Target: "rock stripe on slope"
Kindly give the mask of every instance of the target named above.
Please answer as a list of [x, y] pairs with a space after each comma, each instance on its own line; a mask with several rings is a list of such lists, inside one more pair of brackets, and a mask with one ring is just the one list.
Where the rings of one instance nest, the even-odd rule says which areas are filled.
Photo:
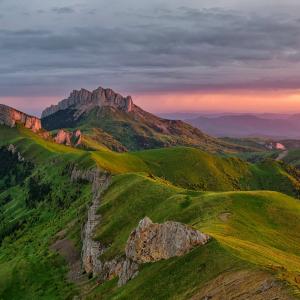
[[102, 272], [103, 266], [102, 262], [99, 260], [99, 256], [104, 252], [105, 248], [101, 243], [93, 239], [94, 231], [97, 226], [100, 222], [100, 215], [97, 214], [97, 211], [100, 205], [101, 194], [108, 186], [110, 181], [110, 177], [108, 173], [102, 172], [98, 169], [84, 171], [78, 170], [75, 167], [72, 172], [71, 178], [73, 181], [82, 180], [86, 180], [92, 183], [93, 196], [92, 203], [88, 210], [88, 216], [87, 221], [84, 226], [82, 233], [82, 262], [83, 268], [85, 272], [94, 276], [99, 274]]

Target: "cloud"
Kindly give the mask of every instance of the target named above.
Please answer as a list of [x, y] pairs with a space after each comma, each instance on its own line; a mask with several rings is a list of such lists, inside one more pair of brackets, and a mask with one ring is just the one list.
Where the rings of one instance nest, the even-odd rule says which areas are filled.
[[[0, 96], [19, 95], [51, 95], [82, 86], [91, 87], [101, 84], [129, 92], [209, 90], [242, 89], [293, 89], [300, 86], [300, 82], [297, 78], [300, 70], [300, 40], [296, 38], [300, 33], [299, 19], [291, 16], [279, 15], [246, 14], [238, 11], [217, 8], [207, 9], [198, 9], [182, 7], [174, 10], [168, 9], [157, 9], [151, 14], [141, 13], [131, 17], [130, 23], [127, 19], [117, 22], [101, 22], [101, 18], [98, 24], [88, 24], [79, 26], [77, 22], [65, 27], [42, 27], [43, 29], [24, 28], [20, 30], [4, 29], [0, 30]], [[71, 13], [75, 11], [70, 7], [59, 7], [52, 11], [59, 13]]]

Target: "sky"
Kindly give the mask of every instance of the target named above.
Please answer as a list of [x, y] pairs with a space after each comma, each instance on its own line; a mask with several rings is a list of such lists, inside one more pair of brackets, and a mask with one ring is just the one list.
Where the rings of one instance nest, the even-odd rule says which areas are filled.
[[296, 0], [200, 0], [76, 0], [0, 0], [0, 102], [30, 113], [39, 115], [43, 108], [67, 97], [72, 90], [83, 88], [93, 90], [99, 86], [111, 88], [125, 96], [132, 95], [135, 103], [152, 112], [206, 111], [243, 112], [300, 112], [300, 1]]

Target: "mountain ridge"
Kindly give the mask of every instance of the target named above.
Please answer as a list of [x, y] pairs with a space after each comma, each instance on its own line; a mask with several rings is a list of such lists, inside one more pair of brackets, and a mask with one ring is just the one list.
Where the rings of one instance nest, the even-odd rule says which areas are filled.
[[58, 105], [45, 109], [42, 115], [42, 124], [45, 129], [51, 131], [66, 128], [74, 130], [79, 129], [85, 134], [91, 137], [95, 140], [100, 140], [95, 132], [95, 128], [103, 131], [110, 136], [110, 139], [114, 140], [114, 147], [120, 149], [125, 148], [130, 151], [155, 148], [178, 146], [188, 146], [197, 147], [201, 149], [216, 152], [229, 151], [245, 151], [245, 148], [227, 143], [216, 139], [204, 133], [198, 129], [181, 120], [170, 120], [161, 118], [144, 110], [135, 104], [130, 96], [124, 97], [110, 89], [104, 89], [100, 87], [91, 92], [84, 89], [74, 92], [73, 90], [68, 99], [62, 100]]
[[14, 127], [17, 123], [21, 123], [22, 124], [27, 128], [31, 129], [32, 131], [36, 132], [42, 129], [41, 120], [38, 118], [25, 113], [18, 110], [9, 106], [2, 104], [0, 104], [0, 124], [2, 124], [10, 127]]
[[98, 88], [92, 91], [92, 92], [86, 89], [73, 90], [68, 98], [61, 101], [56, 105], [52, 105], [44, 110], [42, 113], [42, 119], [51, 115], [61, 110], [64, 110], [73, 107], [78, 108], [80, 113], [81, 113], [97, 106], [101, 107], [104, 106], [112, 106], [128, 112], [132, 111], [133, 105], [132, 99], [130, 96], [124, 97], [110, 89], [106, 89], [99, 86]]

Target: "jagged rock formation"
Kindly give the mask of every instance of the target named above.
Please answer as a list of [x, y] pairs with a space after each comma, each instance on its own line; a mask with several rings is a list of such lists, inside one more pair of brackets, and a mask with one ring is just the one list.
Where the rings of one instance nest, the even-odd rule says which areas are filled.
[[138, 227], [131, 233], [127, 242], [125, 251], [126, 255], [126, 259], [123, 264], [119, 277], [118, 287], [126, 284], [131, 279], [138, 275], [138, 264], [153, 262], [177, 256], [181, 256], [191, 251], [194, 247], [206, 244], [210, 240], [209, 236], [198, 231], [184, 224], [176, 222], [169, 221], [162, 224], [153, 223], [147, 216], [144, 219], [140, 221]]
[[65, 130], [61, 129], [57, 132], [57, 133], [55, 137], [54, 136], [54, 141], [59, 144], [65, 144], [63, 145], [73, 146], [77, 147], [77, 146], [81, 145], [82, 139], [82, 134], [80, 130], [76, 130], [72, 132], [69, 132]]
[[71, 133], [68, 132], [62, 129], [60, 129], [57, 133], [55, 137], [54, 136], [54, 141], [59, 144], [71, 145]]
[[35, 117], [26, 114], [8, 106], [1, 104], [0, 105], [0, 124], [5, 125], [10, 127], [14, 127], [17, 123], [19, 123], [23, 125], [27, 128], [32, 130], [32, 131], [36, 132], [42, 129], [41, 122], [41, 120]]
[[111, 106], [119, 109], [126, 112], [131, 112], [133, 104], [132, 100], [130, 96], [124, 97], [110, 89], [105, 89], [100, 87], [95, 90], [91, 92], [85, 89], [78, 90], [74, 90], [67, 99], [63, 100], [56, 105], [53, 105], [45, 109], [42, 114], [42, 118], [49, 116], [61, 110], [72, 108], [78, 110], [78, 115], [79, 115], [96, 107]]
[[89, 170], [83, 171], [75, 168], [72, 170], [71, 179], [72, 181], [85, 180], [92, 183], [92, 187], [93, 195], [92, 204], [88, 210], [88, 216], [87, 221], [84, 226], [82, 233], [82, 239], [83, 243], [82, 250], [82, 262], [83, 268], [86, 273], [96, 275], [101, 273], [103, 269], [103, 263], [98, 259], [105, 249], [104, 245], [97, 241], [93, 240], [94, 231], [97, 226], [100, 222], [100, 215], [97, 214], [97, 210], [100, 205], [100, 200], [101, 194], [105, 188], [109, 185], [110, 178], [109, 174], [105, 172], [98, 169]]
[[138, 227], [131, 233], [126, 246], [126, 256], [135, 262], [142, 263], [152, 262], [177, 256], [182, 256], [196, 246], [203, 245], [209, 241], [210, 237], [184, 224], [169, 221], [162, 224], [153, 223], [147, 216], [144, 219], [140, 221]]

